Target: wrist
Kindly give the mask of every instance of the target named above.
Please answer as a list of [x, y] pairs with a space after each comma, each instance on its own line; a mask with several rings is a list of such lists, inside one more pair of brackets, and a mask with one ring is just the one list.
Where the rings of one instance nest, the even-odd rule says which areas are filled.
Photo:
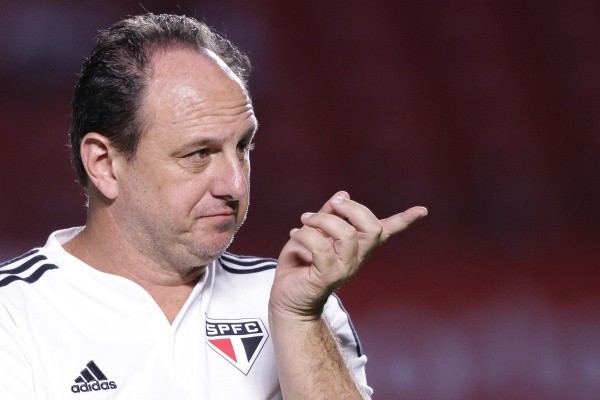
[[270, 325], [289, 325], [299, 327], [305, 326], [308, 327], [321, 321], [321, 316], [323, 312], [323, 305], [315, 309], [305, 310], [296, 308], [269, 301], [268, 310], [268, 316]]

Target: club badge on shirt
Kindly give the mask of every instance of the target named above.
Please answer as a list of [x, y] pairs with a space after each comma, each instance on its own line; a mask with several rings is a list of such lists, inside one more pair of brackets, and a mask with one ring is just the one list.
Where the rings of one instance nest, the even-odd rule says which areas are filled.
[[214, 319], [206, 317], [206, 339], [208, 346], [215, 351], [243, 373], [247, 375], [265, 343], [269, 335], [261, 319], [257, 318], [241, 319]]

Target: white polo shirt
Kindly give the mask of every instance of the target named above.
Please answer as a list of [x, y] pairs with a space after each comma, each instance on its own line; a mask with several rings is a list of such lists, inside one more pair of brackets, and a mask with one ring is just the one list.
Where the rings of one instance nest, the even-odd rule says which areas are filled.
[[[141, 287], [128, 279], [98, 271], [66, 252], [61, 245], [71, 239], [82, 227], [53, 232], [45, 246], [0, 265], [0, 400], [56, 399], [126, 399], [130, 400], [201, 399], [281, 399], [268, 320], [267, 304], [276, 264], [275, 260], [237, 256], [227, 253], [209, 265], [176, 319], [171, 325], [151, 296]], [[347, 314], [336, 297], [332, 296], [326, 304], [324, 316], [341, 340], [345, 359], [361, 385], [369, 394], [373, 391], [366, 386], [364, 367], [366, 360]]]

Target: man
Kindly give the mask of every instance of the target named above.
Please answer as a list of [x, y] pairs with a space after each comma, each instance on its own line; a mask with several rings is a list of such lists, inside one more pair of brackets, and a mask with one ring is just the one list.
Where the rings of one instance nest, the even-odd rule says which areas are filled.
[[4, 399], [47, 399], [104, 398], [143, 399], [360, 399], [372, 395], [364, 374], [365, 361], [349, 320], [332, 291], [355, 274], [371, 250], [427, 212], [420, 206], [380, 221], [367, 208], [351, 200], [346, 192], [338, 192], [316, 213], [302, 214], [302, 227], [293, 230], [277, 261], [236, 256], [225, 251], [247, 215], [249, 188], [249, 156], [257, 123], [244, 79], [249, 64], [232, 45], [195, 20], [180, 16], [148, 14], [123, 20], [99, 36], [98, 42], [84, 66], [74, 95], [71, 140], [74, 163], [89, 200], [86, 226], [53, 232], [46, 245], [0, 266], [0, 397]]

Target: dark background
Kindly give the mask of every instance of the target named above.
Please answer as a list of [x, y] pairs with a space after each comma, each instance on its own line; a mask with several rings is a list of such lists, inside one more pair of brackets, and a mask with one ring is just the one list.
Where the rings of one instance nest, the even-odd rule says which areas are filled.
[[249, 83], [261, 125], [253, 158], [251, 215], [231, 249], [237, 252], [276, 257], [302, 212], [315, 210], [336, 191], [342, 188], [383, 217], [417, 204], [428, 206], [431, 215], [380, 248], [356, 278], [340, 290], [369, 355], [368, 377], [378, 399], [597, 399], [600, 387], [600, 2], [590, 0], [550, 1], [355, 1], [160, 1], [128, 2], [113, 0], [78, 2], [51, 0], [2, 3], [0, 19], [0, 258], [6, 259], [44, 243], [51, 230], [84, 224], [84, 197], [70, 166], [67, 142], [70, 98], [82, 60], [89, 52], [98, 29], [106, 28], [123, 16], [147, 11], [184, 13], [205, 20], [249, 53], [255, 67]]

